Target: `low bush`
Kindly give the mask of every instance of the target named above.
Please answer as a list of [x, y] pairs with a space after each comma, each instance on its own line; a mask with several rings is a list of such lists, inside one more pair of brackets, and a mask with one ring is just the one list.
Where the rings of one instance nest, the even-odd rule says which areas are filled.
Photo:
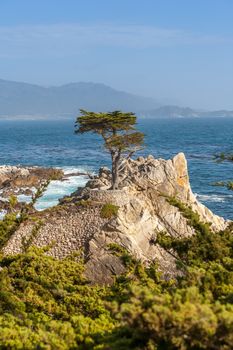
[[119, 207], [115, 205], [110, 203], [105, 203], [107, 204], [104, 204], [101, 210], [100, 214], [102, 218], [110, 219], [115, 216], [117, 216]]
[[87, 200], [82, 199], [82, 200], [77, 201], [76, 204], [78, 206], [86, 208], [84, 207], [90, 207], [92, 204], [92, 200], [87, 199]]
[[[57, 260], [47, 254], [50, 247], [42, 249], [28, 246], [24, 253], [13, 256], [0, 257], [0, 349], [19, 350], [24, 349], [73, 350], [165, 350], [231, 350], [233, 341], [233, 224], [225, 230], [217, 233], [212, 232], [209, 226], [203, 226], [196, 214], [174, 198], [170, 202], [177, 206], [196, 230], [196, 235], [183, 239], [169, 237], [164, 233], [157, 234], [157, 243], [168, 251], [172, 250], [177, 257], [186, 267], [177, 279], [164, 279], [155, 262], [149, 266], [141, 263], [124, 248], [114, 243], [108, 246], [110, 252], [120, 258], [125, 267], [125, 272], [115, 277], [115, 282], [110, 286], [91, 285], [84, 275], [85, 267], [80, 252], [61, 260]], [[1, 225], [1, 233], [16, 222], [14, 218], [8, 217]]]

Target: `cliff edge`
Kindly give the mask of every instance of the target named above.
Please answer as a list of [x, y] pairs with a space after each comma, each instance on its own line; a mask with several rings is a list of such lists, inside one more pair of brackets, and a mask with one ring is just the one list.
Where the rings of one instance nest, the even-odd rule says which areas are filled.
[[[189, 181], [187, 162], [183, 153], [179, 153], [171, 160], [155, 159], [151, 155], [146, 158], [140, 157], [136, 160], [128, 159], [121, 164], [119, 189], [114, 191], [109, 190], [111, 179], [110, 171], [106, 168], [101, 168], [98, 177], [89, 181], [85, 187], [79, 190], [71, 196], [63, 199], [60, 205], [36, 214], [36, 218], [22, 223], [3, 249], [4, 254], [12, 254], [20, 252], [30, 245], [44, 246], [51, 245], [51, 249], [47, 253], [58, 258], [63, 258], [74, 251], [82, 249], [86, 266], [86, 275], [92, 282], [105, 283], [110, 283], [114, 277], [125, 270], [120, 258], [110, 253], [109, 246], [113, 243], [124, 247], [138, 259], [146, 263], [157, 262], [161, 271], [168, 277], [176, 273], [175, 258], [156, 243], [156, 235], [161, 232], [176, 237], [185, 237], [195, 234], [194, 230], [177, 206], [173, 205], [171, 199], [176, 199], [190, 208], [199, 215], [201, 221], [210, 224], [212, 231], [219, 231], [225, 229], [228, 223], [222, 218], [213, 214], [210, 210], [200, 203], [192, 192]], [[103, 208], [104, 204], [113, 204], [118, 210], [110, 217], [103, 216]]]

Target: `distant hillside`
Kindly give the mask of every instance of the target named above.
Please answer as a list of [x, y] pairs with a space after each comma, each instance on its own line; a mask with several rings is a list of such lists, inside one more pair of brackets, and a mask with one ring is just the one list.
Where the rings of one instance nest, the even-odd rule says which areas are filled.
[[104, 111], [119, 109], [137, 112], [143, 110], [158, 108], [158, 104], [155, 100], [134, 95], [126, 92], [118, 91], [103, 84], [89, 83], [82, 82], [69, 84], [57, 87], [43, 87], [26, 83], [8, 81], [4, 80], [0, 80], [0, 118], [12, 116], [24, 116], [65, 117], [77, 115], [80, 108], [88, 109], [96, 111]]
[[195, 110], [188, 107], [170, 106], [164, 106], [151, 110], [146, 110], [142, 113], [144, 117], [157, 118], [183, 118], [198, 117], [196, 118], [203, 117], [233, 117], [233, 111], [222, 110], [214, 111], [205, 111]]
[[201, 117], [233, 117], [233, 111], [228, 111], [224, 110], [218, 111], [203, 111], [171, 105], [163, 106], [154, 99], [143, 97], [117, 90], [103, 84], [87, 82], [72, 83], [55, 87], [44, 87], [27, 83], [8, 81], [0, 79], [0, 118], [15, 117], [52, 118], [67, 117], [73, 117], [77, 115], [80, 108], [96, 111], [108, 111], [121, 109], [122, 110], [136, 112], [138, 115], [151, 118], [178, 118]]

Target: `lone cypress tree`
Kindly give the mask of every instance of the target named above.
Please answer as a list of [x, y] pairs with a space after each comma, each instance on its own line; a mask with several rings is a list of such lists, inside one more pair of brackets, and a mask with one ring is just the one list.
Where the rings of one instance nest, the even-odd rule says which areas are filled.
[[117, 189], [119, 182], [119, 164], [122, 159], [130, 156], [141, 148], [144, 140], [144, 134], [140, 132], [136, 131], [135, 124], [136, 126], [136, 117], [134, 113], [128, 112], [116, 111], [104, 113], [97, 113], [88, 111], [81, 109], [80, 111], [81, 115], [77, 119], [75, 125], [76, 128], [75, 133], [81, 133], [92, 132], [101, 135], [104, 141], [104, 145], [107, 151], [110, 153], [112, 162], [112, 189]]

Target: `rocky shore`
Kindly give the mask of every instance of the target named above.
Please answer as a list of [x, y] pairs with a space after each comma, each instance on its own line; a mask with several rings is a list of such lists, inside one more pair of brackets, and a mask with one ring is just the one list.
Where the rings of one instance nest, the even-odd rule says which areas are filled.
[[[44, 183], [49, 180], [53, 179], [62, 179], [64, 176], [63, 171], [59, 169], [38, 167], [8, 166], [4, 165], [0, 167], [0, 210], [8, 210], [9, 206], [9, 197], [13, 195], [14, 196], [23, 195], [27, 196], [31, 196]], [[20, 203], [18, 203], [18, 210], [20, 207]]]
[[[24, 250], [26, 241], [30, 245], [42, 246], [51, 245], [48, 254], [60, 259], [65, 257], [73, 252], [82, 249], [86, 266], [86, 275], [94, 283], [111, 283], [114, 277], [123, 271], [124, 267], [120, 259], [109, 252], [109, 245], [116, 244], [125, 248], [137, 258], [146, 264], [155, 261], [165, 276], [170, 276], [176, 274], [176, 267], [175, 258], [156, 243], [156, 236], [163, 231], [168, 235], [176, 237], [185, 237], [195, 234], [195, 230], [171, 199], [175, 199], [189, 208], [199, 216], [201, 222], [208, 223], [213, 231], [223, 230], [229, 223], [222, 218], [215, 215], [197, 200], [190, 187], [186, 158], [182, 152], [170, 160], [156, 159], [152, 156], [146, 158], [140, 157], [136, 160], [129, 159], [121, 164], [120, 179], [120, 188], [114, 191], [109, 190], [111, 179], [110, 171], [106, 168], [101, 168], [98, 176], [88, 182], [84, 188], [78, 190], [72, 195], [61, 200], [60, 205], [36, 214], [33, 219], [22, 223], [18, 229], [11, 237], [3, 249], [3, 254], [14, 254]], [[112, 217], [105, 217], [102, 212], [105, 204], [114, 206], [117, 210]]]

